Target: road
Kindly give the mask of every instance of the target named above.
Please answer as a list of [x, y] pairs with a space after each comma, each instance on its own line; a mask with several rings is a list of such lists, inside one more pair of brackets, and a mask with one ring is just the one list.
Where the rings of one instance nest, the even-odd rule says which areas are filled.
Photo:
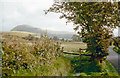
[[119, 54], [114, 51], [113, 50], [114, 47], [110, 47], [107, 49], [109, 49], [108, 53], [110, 54], [107, 56], [107, 60], [113, 65], [120, 75], [120, 54]]

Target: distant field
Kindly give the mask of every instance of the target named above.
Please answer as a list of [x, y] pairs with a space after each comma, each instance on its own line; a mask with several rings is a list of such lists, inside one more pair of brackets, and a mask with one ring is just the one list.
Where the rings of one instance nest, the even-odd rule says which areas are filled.
[[21, 31], [8, 31], [10, 32], [6, 31], [0, 31], [0, 35], [4, 35], [2, 36], [7, 35], [12, 35], [21, 37], [26, 36], [30, 35], [28, 34], [35, 35], [39, 35], [41, 34], [27, 32]]
[[[61, 43], [61, 47], [64, 47], [64, 51], [78, 51], [79, 49], [80, 48], [85, 49], [83, 48], [87, 48], [86, 44], [82, 42], [59, 42]], [[40, 36], [40, 34], [33, 33], [27, 32], [15, 31], [5, 32], [1, 32], [0, 30], [0, 35], [4, 36], [13, 35], [21, 37], [28, 36], [30, 34], [36, 36], [36, 35]]]
[[87, 48], [87, 45], [85, 43], [81, 42], [61, 42], [61, 47], [64, 47], [64, 51], [78, 51], [80, 47], [81, 48], [83, 49]]

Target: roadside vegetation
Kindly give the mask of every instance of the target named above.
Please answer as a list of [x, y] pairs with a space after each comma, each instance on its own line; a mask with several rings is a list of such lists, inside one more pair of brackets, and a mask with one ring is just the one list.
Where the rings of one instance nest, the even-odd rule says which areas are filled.
[[116, 70], [111, 64], [110, 62], [106, 60], [105, 62], [106, 64], [105, 70], [108, 74], [108, 76], [119, 76], [118, 72]]
[[117, 48], [119, 47], [114, 47], [113, 50], [118, 53], [120, 54], [120, 49]]
[[81, 58], [82, 60], [80, 65], [80, 60], [79, 55], [74, 55], [70, 54], [72, 55], [67, 54], [69, 55], [64, 54], [67, 59], [71, 61], [71, 70], [69, 74], [67, 75], [70, 76], [100, 76], [105, 77], [112, 76], [116, 76], [116, 77], [120, 75], [118, 73], [113, 66], [112, 67], [111, 63], [106, 60], [105, 62], [104, 60], [105, 66], [104, 64], [104, 69], [101, 65], [97, 65], [99, 64], [95, 62], [90, 62], [89, 58], [90, 60], [90, 57], [86, 56], [82, 56]]
[[[72, 69], [69, 75], [74, 75], [75, 76], [77, 73], [80, 73], [80, 75], [79, 76], [101, 76], [100, 72], [101, 73], [101, 67], [96, 62], [90, 62], [88, 61], [90, 59], [90, 57], [82, 57], [82, 60], [80, 65], [80, 60], [79, 57], [71, 58], [70, 60], [71, 60], [71, 67], [72, 67]], [[84, 73], [84, 74], [83, 74]], [[97, 73], [97, 74], [96, 73]], [[96, 74], [96, 75], [95, 74]]]
[[25, 38], [14, 35], [11, 35], [7, 33], [7, 34], [2, 35], [3, 40], [2, 41], [2, 51], [1, 49], [2, 55], [2, 75], [5, 76], [57, 76], [62, 75], [66, 76], [70, 69], [69, 62], [62, 58], [61, 54], [60, 45], [59, 43], [56, 43], [48, 37], [46, 35], [42, 36], [40, 36], [42, 37], [38, 40], [29, 39], [34, 37], [27, 36], [26, 39], [23, 39]]
[[[98, 64], [97, 62], [93, 61], [90, 60], [91, 57], [89, 56], [81, 56], [81, 65], [80, 62], [80, 56], [78, 55], [73, 55], [72, 53], [80, 54], [78, 53], [80, 52], [71, 52], [71, 54], [64, 54], [63, 55], [65, 58], [71, 61], [71, 70], [69, 74], [67, 75], [70, 76], [100, 76], [104, 77], [111, 76], [119, 76], [117, 71], [115, 69], [111, 64], [111, 63], [106, 60], [102, 62], [104, 62], [104, 65], [103, 66]], [[71, 45], [70, 43], [69, 45]], [[69, 53], [69, 51], [67, 52]], [[86, 53], [85, 51], [84, 53]]]
[[114, 51], [120, 54], [120, 37], [117, 37], [113, 38], [114, 45], [115, 47], [113, 49]]

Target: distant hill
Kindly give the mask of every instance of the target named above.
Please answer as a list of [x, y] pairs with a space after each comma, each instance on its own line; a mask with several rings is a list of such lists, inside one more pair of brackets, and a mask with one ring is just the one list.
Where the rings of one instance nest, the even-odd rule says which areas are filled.
[[17, 26], [10, 31], [22, 31], [36, 33], [45, 34], [47, 32], [48, 36], [52, 36], [50, 37], [57, 36], [59, 38], [63, 38], [70, 39], [71, 38], [73, 34], [76, 34], [72, 32], [61, 31], [57, 31], [47, 30], [48, 31], [38, 28], [37, 28], [27, 25], [19, 25]]

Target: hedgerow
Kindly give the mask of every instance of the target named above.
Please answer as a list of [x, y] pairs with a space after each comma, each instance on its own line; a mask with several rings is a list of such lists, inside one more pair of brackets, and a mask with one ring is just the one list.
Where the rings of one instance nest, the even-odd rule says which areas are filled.
[[[5, 36], [3, 41], [2, 44], [2, 72], [3, 70], [2, 75], [5, 76], [9, 76], [13, 75], [17, 73], [26, 71], [29, 72], [34, 73], [36, 74], [32, 74], [35, 75], [39, 75], [37, 74], [37, 70], [41, 69], [42, 66], [47, 66], [51, 65], [52, 62], [57, 61], [55, 60], [61, 56], [60, 44], [58, 43], [56, 43], [48, 37], [46, 36], [42, 36], [39, 40], [35, 41], [31, 41], [23, 39], [22, 38], [17, 36], [9, 35], [10, 36]], [[38, 73], [40, 74], [41, 73], [43, 72]]]

